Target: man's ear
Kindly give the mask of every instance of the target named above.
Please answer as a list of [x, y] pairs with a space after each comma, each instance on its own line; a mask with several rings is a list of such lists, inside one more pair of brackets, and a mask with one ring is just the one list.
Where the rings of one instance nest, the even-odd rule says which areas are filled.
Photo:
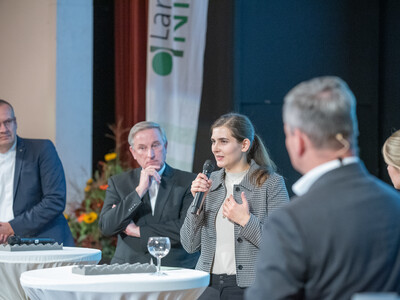
[[296, 128], [293, 133], [294, 145], [296, 155], [299, 157], [303, 156], [306, 151], [309, 140], [307, 136], [300, 130]]
[[135, 153], [131, 145], [129, 148], [129, 150], [134, 159], [136, 160]]

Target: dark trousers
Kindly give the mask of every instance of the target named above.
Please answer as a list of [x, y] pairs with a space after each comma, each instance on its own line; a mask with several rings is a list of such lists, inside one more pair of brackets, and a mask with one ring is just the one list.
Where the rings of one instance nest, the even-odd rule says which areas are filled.
[[198, 299], [201, 300], [242, 300], [244, 297], [244, 293], [245, 289], [238, 286], [236, 282], [236, 275], [217, 274], [219, 275], [214, 274], [210, 274], [210, 284], [203, 293]]

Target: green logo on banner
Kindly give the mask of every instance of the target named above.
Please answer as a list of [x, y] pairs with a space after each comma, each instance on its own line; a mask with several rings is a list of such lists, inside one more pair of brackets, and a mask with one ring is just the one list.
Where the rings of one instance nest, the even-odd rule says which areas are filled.
[[182, 57], [183, 57], [184, 52], [180, 50], [176, 50], [169, 48], [163, 47], [151, 46], [150, 48], [150, 52], [155, 52], [157, 53], [153, 56], [152, 63], [152, 67], [155, 73], [161, 76], [166, 76], [170, 74], [172, 70], [173, 66], [173, 56]]
[[[179, 49], [186, 41], [186, 37], [182, 33], [181, 29], [188, 23], [189, 17], [185, 15], [185, 9], [189, 9], [190, 5], [188, 3], [177, 1], [172, 3], [167, 1], [163, 4], [161, 0], [158, 0], [157, 3], [153, 2], [154, 8], [154, 13], [150, 20], [153, 20], [154, 25], [150, 34], [150, 43], [154, 45], [150, 45], [150, 52], [155, 52], [152, 61], [152, 68], [155, 73], [161, 76], [166, 76], [172, 73], [173, 65], [173, 58], [178, 57], [182, 58], [184, 54], [184, 50], [177, 50], [176, 47]], [[161, 46], [167, 44], [172, 45], [172, 41], [175, 49]], [[161, 42], [163, 43], [156, 47], [153, 43], [159, 44]], [[180, 13], [178, 15], [174, 14], [176, 12]]]
[[154, 72], [158, 74], [158, 75], [165, 76], [170, 74], [172, 70], [173, 63], [171, 54], [166, 52], [159, 52], [153, 56], [152, 65]]

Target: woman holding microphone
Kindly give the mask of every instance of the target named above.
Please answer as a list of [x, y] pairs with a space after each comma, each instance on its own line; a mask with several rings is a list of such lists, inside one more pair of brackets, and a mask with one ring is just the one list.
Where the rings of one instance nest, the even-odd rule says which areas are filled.
[[255, 133], [251, 122], [246, 116], [235, 113], [230, 113], [222, 116], [211, 126], [211, 148], [218, 166], [220, 170], [212, 173], [209, 180], [205, 174], [200, 173], [192, 183], [191, 190], [193, 195], [199, 192], [204, 192], [205, 201], [198, 214], [193, 214], [190, 207], [181, 230], [181, 242], [185, 250], [190, 253], [201, 251], [196, 269], [211, 273], [210, 285], [199, 299], [243, 299], [244, 289], [252, 284], [255, 278], [255, 264], [261, 240], [262, 226], [271, 212], [288, 202], [288, 194], [282, 177], [275, 172], [275, 166], [261, 140]]

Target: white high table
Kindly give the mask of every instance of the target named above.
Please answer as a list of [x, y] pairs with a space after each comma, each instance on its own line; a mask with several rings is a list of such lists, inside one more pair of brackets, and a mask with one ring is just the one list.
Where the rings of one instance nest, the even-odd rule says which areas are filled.
[[100, 275], [83, 275], [72, 273], [72, 266], [30, 271], [22, 273], [20, 280], [25, 291], [31, 300], [71, 300], [76, 299], [83, 300], [133, 300], [137, 299], [144, 300], [156, 300], [166, 299], [193, 300], [198, 298], [203, 292], [209, 284], [209, 274], [205, 272], [196, 270], [175, 268], [162, 268], [162, 271], [167, 275], [159, 276], [149, 273], [143, 273]]
[[24, 292], [22, 287], [20, 284], [20, 277], [22, 273], [26, 271], [47, 268], [80, 264], [97, 264], [101, 258], [101, 251], [96, 249], [73, 247], [63, 247], [63, 249], [57, 250], [29, 251], [0, 251], [0, 299], [9, 300], [28, 299]]

